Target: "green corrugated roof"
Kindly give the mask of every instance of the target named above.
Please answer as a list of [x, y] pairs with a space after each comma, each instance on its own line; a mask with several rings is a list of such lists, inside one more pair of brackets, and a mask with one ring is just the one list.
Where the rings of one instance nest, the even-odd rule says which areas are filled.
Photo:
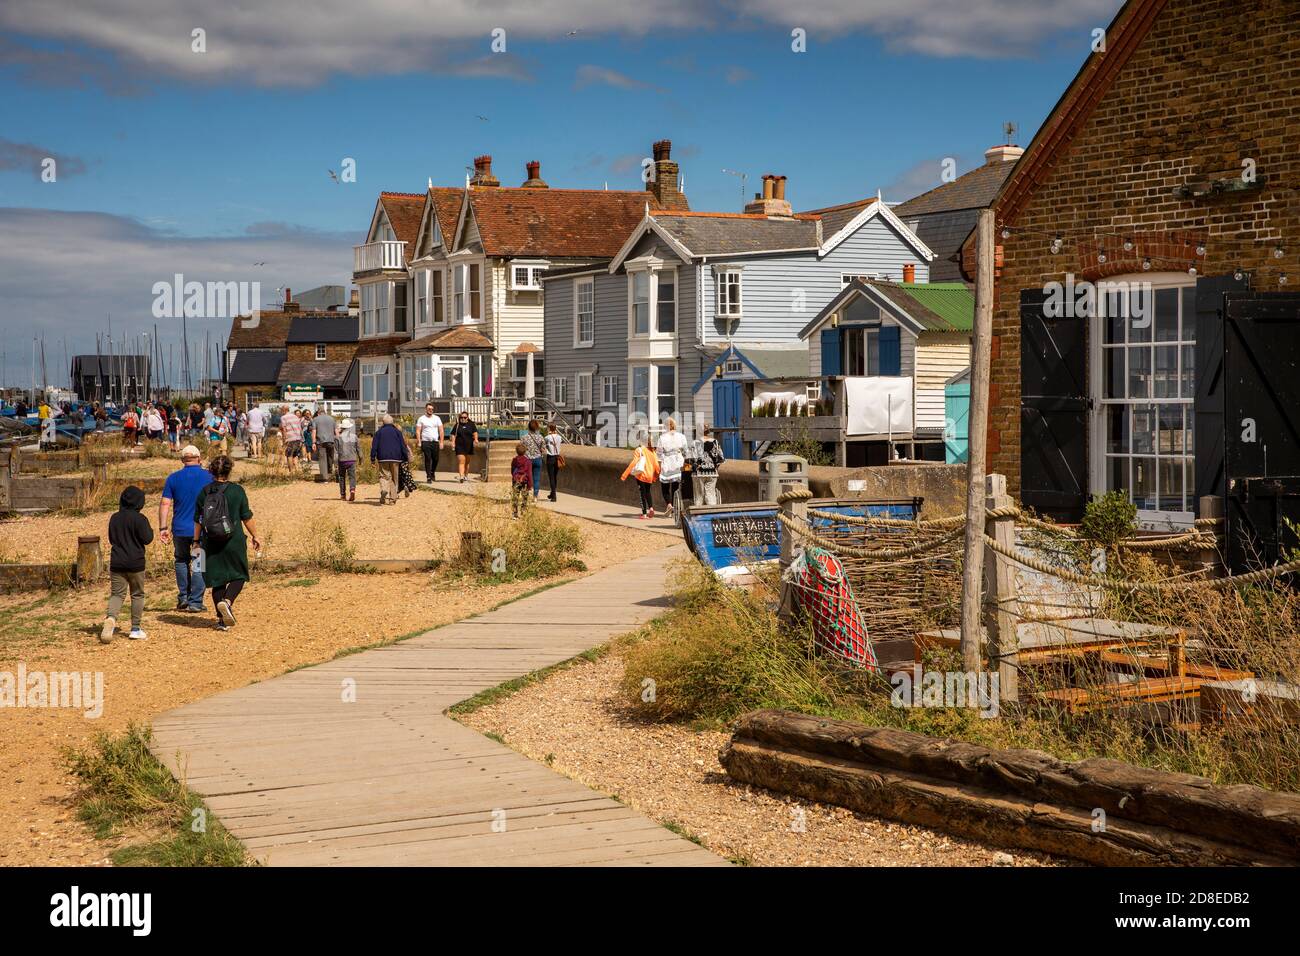
[[[964, 283], [898, 283], [895, 287], [948, 325], [951, 331], [971, 332], [973, 328], [974, 295]], [[929, 318], [917, 315], [918, 319]]]

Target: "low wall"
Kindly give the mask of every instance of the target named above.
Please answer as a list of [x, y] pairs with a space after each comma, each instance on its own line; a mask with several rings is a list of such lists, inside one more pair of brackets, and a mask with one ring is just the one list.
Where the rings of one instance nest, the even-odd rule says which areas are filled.
[[[859, 497], [874, 499], [897, 499], [924, 498], [923, 515], [927, 517], [958, 513], [965, 509], [965, 467], [960, 465], [925, 464], [921, 465], [897, 465], [863, 468], [809, 467], [809, 488], [818, 497]], [[566, 445], [563, 450], [567, 466], [560, 473], [560, 492], [623, 504], [639, 510], [639, 499], [634, 479], [618, 480], [631, 458], [630, 450], [588, 446]], [[757, 461], [726, 461], [719, 470], [719, 489], [723, 502], [734, 503], [759, 500], [759, 470]], [[849, 491], [850, 480], [863, 480], [864, 486], [862, 491]]]

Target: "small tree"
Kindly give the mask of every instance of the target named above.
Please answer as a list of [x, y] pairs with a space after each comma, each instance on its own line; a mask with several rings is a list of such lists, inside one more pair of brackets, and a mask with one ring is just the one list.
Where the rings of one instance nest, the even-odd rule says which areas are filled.
[[1100, 546], [1111, 550], [1121, 541], [1133, 535], [1136, 530], [1136, 519], [1137, 509], [1124, 491], [1111, 491], [1088, 502], [1080, 527], [1080, 536]]

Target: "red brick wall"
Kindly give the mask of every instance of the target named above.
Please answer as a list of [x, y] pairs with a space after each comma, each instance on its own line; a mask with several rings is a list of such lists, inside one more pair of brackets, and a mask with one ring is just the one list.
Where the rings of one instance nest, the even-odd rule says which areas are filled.
[[[1201, 275], [1231, 274], [1236, 267], [1258, 271], [1251, 286], [1262, 291], [1300, 288], [1300, 119], [1300, 11], [1292, 0], [1171, 0], [1094, 112], [1084, 120], [1072, 142], [1041, 175], [1040, 184], [1010, 223], [1011, 237], [999, 240], [1005, 253], [996, 292], [989, 435], [989, 469], [1007, 475], [1013, 494], [1019, 491], [1020, 364], [1019, 294], [1074, 272], [1079, 279], [1140, 272], [1143, 256], [1195, 257], [1196, 243], [1205, 242], [1206, 254], [1196, 265]], [[1175, 198], [1174, 187], [1210, 178], [1238, 177], [1246, 157], [1256, 160], [1261, 189], [1200, 199]], [[1125, 254], [1116, 239], [1107, 248], [1107, 265], [1096, 264], [1101, 232], [1134, 236], [1137, 248]], [[1060, 231], [1068, 242], [1061, 255], [1050, 253], [1051, 235]], [[1151, 271], [1186, 271], [1186, 266], [1156, 262]], [[1288, 272], [1289, 285], [1278, 286], [1279, 271]], [[1279, 243], [1286, 252], [1281, 260], [1272, 255]]]

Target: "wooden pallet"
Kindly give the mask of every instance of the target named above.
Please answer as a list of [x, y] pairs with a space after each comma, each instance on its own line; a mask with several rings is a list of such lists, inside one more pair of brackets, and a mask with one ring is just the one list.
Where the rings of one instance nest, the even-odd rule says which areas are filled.
[[1039, 694], [1040, 699], [1059, 706], [1069, 713], [1082, 713], [1094, 710], [1140, 703], [1157, 703], [1195, 699], [1199, 694], [1199, 688], [1205, 682], [1195, 677], [1174, 677], [1142, 679], [1131, 682], [1110, 685], [1092, 690], [1080, 688], [1066, 688], [1044, 691]]
[[[1119, 651], [1102, 651], [1099, 658], [1103, 663], [1139, 671], [1149, 676], [1160, 676], [1169, 675], [1170, 663], [1167, 658]], [[1213, 663], [1184, 662], [1183, 675], [1208, 681], [1246, 680], [1255, 676], [1252, 672], [1225, 668]]]

